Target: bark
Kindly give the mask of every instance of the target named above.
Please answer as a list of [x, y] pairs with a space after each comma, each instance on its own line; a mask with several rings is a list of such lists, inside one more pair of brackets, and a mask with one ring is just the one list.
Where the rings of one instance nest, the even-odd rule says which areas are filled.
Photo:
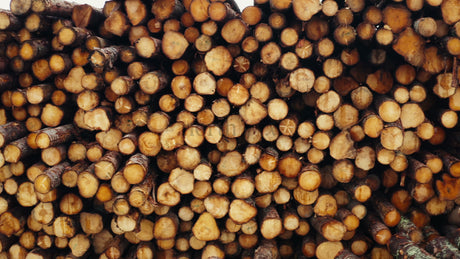
[[390, 239], [389, 245], [388, 245], [391, 253], [395, 256], [402, 256], [406, 258], [435, 258], [423, 249], [415, 245], [415, 244], [405, 237], [397, 234]]

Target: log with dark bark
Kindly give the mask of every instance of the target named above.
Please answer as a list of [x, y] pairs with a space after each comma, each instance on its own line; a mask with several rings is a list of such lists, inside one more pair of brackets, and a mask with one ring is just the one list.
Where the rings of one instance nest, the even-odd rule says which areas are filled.
[[397, 234], [396, 234], [389, 240], [389, 244], [388, 244], [390, 251], [393, 255], [397, 257], [410, 258], [435, 258], [435, 257], [431, 255], [425, 250], [419, 247], [414, 243], [407, 238], [401, 235]]
[[352, 0], [342, 4], [327, 0], [257, 0], [240, 12], [234, 1], [180, 0], [159, 0], [151, 2], [139, 0], [107, 1], [102, 9], [60, 0], [11, 0], [10, 11], [0, 10], [0, 233], [0, 257], [25, 258], [225, 258], [304, 258], [391, 258], [390, 251], [395, 257], [458, 258], [458, 240], [460, 184], [458, 117], [460, 106], [458, 58], [460, 54], [460, 17], [457, 12], [458, 0], [411, 0], [399, 2]]

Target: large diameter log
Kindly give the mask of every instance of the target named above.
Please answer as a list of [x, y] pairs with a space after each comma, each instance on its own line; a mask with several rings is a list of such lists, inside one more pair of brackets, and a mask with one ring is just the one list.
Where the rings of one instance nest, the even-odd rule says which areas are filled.
[[18, 122], [10, 122], [0, 126], [0, 147], [2, 147], [10, 142], [25, 136], [27, 133], [27, 128], [26, 128], [24, 123]]
[[72, 10], [72, 21], [74, 22], [75, 26], [85, 28], [91, 25], [99, 24], [101, 20], [102, 16], [102, 14], [101, 10], [95, 8], [89, 5], [85, 4], [81, 5], [75, 5]]
[[[406, 61], [415, 66], [422, 66], [424, 59], [424, 42], [421, 36], [408, 26], [404, 31], [400, 33], [393, 45], [393, 49], [399, 54], [404, 57]], [[409, 46], [416, 46], [413, 48], [407, 47]]]
[[432, 254], [437, 258], [460, 258], [460, 252], [457, 247], [453, 246], [445, 236], [441, 236], [437, 230], [431, 226], [424, 226], [423, 231], [427, 241], [427, 243], [425, 247], [426, 251]]
[[431, 255], [425, 250], [419, 247], [411, 241], [402, 235], [396, 234], [389, 240], [389, 244], [388, 244], [390, 251], [394, 256], [398, 256], [406, 258], [436, 258]]
[[276, 242], [268, 240], [262, 240], [261, 244], [260, 244], [254, 252], [254, 258], [258, 259], [269, 258], [273, 258], [275, 259], [280, 258], [280, 253], [277, 246]]

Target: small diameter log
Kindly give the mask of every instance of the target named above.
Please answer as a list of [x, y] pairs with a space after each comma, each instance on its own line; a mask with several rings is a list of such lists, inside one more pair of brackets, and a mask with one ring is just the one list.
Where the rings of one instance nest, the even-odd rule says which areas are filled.
[[417, 156], [418, 160], [422, 162], [424, 164], [429, 168], [430, 168], [433, 174], [437, 174], [438, 173], [442, 170], [443, 166], [443, 162], [441, 158], [439, 156], [429, 152], [425, 151], [420, 151], [422, 152], [418, 152]]
[[0, 13], [0, 30], [8, 30], [15, 31], [20, 29], [22, 25], [22, 22], [12, 12], [4, 10], [3, 9]]
[[347, 249], [344, 249], [338, 253], [334, 258], [337, 259], [356, 259], [360, 258], [360, 257], [351, 251]]
[[372, 194], [372, 190], [370, 187], [366, 182], [365, 179], [357, 179], [349, 183], [344, 186], [346, 191], [351, 194], [353, 198], [360, 202], [364, 202], [370, 199]]
[[320, 185], [321, 183], [321, 175], [318, 167], [314, 165], [309, 165], [304, 167], [300, 170], [299, 179], [298, 177], [299, 186], [305, 190], [309, 191], [313, 191], [317, 189]]
[[77, 186], [77, 183], [78, 175], [82, 172], [88, 167], [88, 163], [83, 161], [78, 163], [77, 163], [70, 167], [65, 169], [61, 176], [62, 185], [63, 185], [70, 188]]
[[42, 174], [36, 177], [34, 184], [35, 190], [43, 194], [47, 193], [59, 186], [61, 183], [61, 177], [65, 170], [69, 167], [70, 167], [70, 164], [66, 162], [63, 162], [48, 169]]
[[449, 153], [443, 150], [440, 150], [435, 153], [437, 154], [441, 157], [443, 161], [444, 167], [453, 177], [460, 177], [460, 159]]
[[90, 54], [89, 60], [94, 69], [100, 69], [109, 68], [109, 69], [113, 68], [115, 63], [118, 59], [122, 48], [119, 46], [109, 46], [109, 47], [94, 49]]
[[[11, 75], [5, 74], [0, 74], [0, 92], [4, 92], [4, 91], [9, 89], [13, 86], [14, 80], [14, 79]], [[4, 104], [3, 100], [2, 101]]]
[[104, 84], [104, 80], [100, 74], [92, 73], [91, 73], [84, 75], [81, 79], [81, 83], [82, 87], [88, 90], [100, 90], [103, 88]]
[[158, 39], [149, 36], [145, 36], [136, 41], [135, 45], [134, 45], [136, 49], [136, 53], [140, 56], [144, 58], [151, 58], [159, 54], [160, 52], [160, 46], [162, 43], [162, 41]]
[[156, 191], [156, 197], [159, 203], [166, 206], [173, 206], [177, 205], [180, 201], [181, 196], [179, 192], [178, 192], [167, 182], [164, 183], [159, 185]]
[[44, 81], [53, 74], [49, 66], [49, 64], [47, 60], [45, 59], [40, 59], [35, 61], [32, 64], [32, 71], [34, 76], [40, 81]]
[[[161, 71], [150, 71], [152, 72], [145, 73], [139, 80], [139, 88], [146, 94], [153, 94], [165, 88], [169, 81], [169, 77], [164, 73]], [[170, 83], [173, 84], [174, 80]]]
[[126, 34], [130, 28], [130, 25], [125, 13], [120, 10], [116, 10], [112, 12], [108, 15], [110, 16], [105, 19], [103, 29], [109, 33], [109, 35], [112, 34], [120, 37]]
[[401, 219], [397, 226], [397, 230], [398, 230], [400, 234], [405, 235], [413, 242], [416, 244], [420, 243], [423, 239], [423, 234], [421, 230], [409, 219], [405, 217], [401, 217]]
[[99, 181], [97, 177], [95, 176], [94, 171], [95, 167], [95, 163], [93, 163], [90, 165], [78, 175], [77, 181], [77, 185], [80, 195], [84, 198], [89, 198], [94, 197], [99, 187]]
[[168, 181], [173, 188], [177, 191], [182, 194], [185, 194], [192, 193], [196, 187], [194, 185], [194, 178], [192, 173], [187, 171], [180, 168], [174, 168], [170, 173], [170, 177], [169, 175]]
[[385, 245], [389, 242], [391, 237], [392, 237], [391, 232], [386, 225], [385, 225], [374, 215], [370, 214], [365, 217], [363, 221], [363, 225], [371, 235], [374, 241], [378, 243], [378, 244]]
[[153, 66], [147, 63], [143, 62], [136, 61], [129, 64], [127, 70], [127, 74], [134, 79], [140, 79], [143, 75], [152, 70], [153, 70]]
[[334, 219], [329, 216], [315, 216], [310, 219], [311, 225], [325, 238], [329, 241], [335, 242], [336, 241], [340, 241], [344, 237], [346, 230], [346, 229], [345, 225], [341, 222]]
[[26, 17], [24, 25], [25, 29], [26, 29], [30, 32], [35, 33], [42, 33], [46, 31], [47, 31], [51, 24], [51, 19], [48, 17], [36, 13], [32, 13]]
[[399, 234], [394, 234], [389, 241], [388, 246], [391, 253], [393, 255], [397, 257], [410, 258], [436, 258], [431, 255], [425, 250], [419, 247], [414, 243], [404, 236]]
[[5, 146], [4, 150], [3, 151], [3, 155], [6, 162], [12, 163], [16, 163], [25, 158], [35, 153], [35, 150], [34, 150], [28, 146], [27, 141], [27, 137], [23, 137], [12, 142]]
[[437, 258], [460, 258], [460, 253], [459, 249], [449, 242], [449, 241], [445, 236], [441, 236], [435, 228], [431, 226], [426, 226], [423, 228], [423, 232], [426, 238], [426, 245], [425, 247], [426, 251], [432, 254]]
[[53, 98], [53, 94], [55, 93], [55, 89], [52, 85], [48, 84], [38, 84], [40, 85], [35, 85], [28, 88], [26, 92], [27, 101], [31, 104], [38, 104], [43, 103]]
[[409, 191], [407, 191], [403, 189], [397, 189], [392, 193], [391, 198], [391, 203], [400, 211], [404, 213], [408, 211], [410, 206], [412, 205], [412, 198], [410, 195]]
[[111, 239], [105, 247], [102, 254], [107, 258], [112, 258], [116, 259], [121, 258], [127, 248], [129, 244], [127, 240], [121, 235], [117, 235], [115, 238]]
[[346, 227], [347, 231], [352, 231], [356, 229], [357, 229], [360, 224], [360, 219], [350, 211], [348, 209], [344, 208], [339, 208], [341, 209], [338, 209], [336, 214], [335, 217], [341, 221]]
[[111, 82], [110, 88], [117, 96], [125, 95], [129, 94], [131, 92], [135, 89], [136, 85], [135, 81], [131, 78], [126, 76], [120, 76]]
[[316, 216], [330, 216], [332, 217], [336, 215], [337, 211], [337, 202], [334, 196], [328, 194], [324, 194], [319, 196], [314, 207], [314, 211]]
[[191, 1], [188, 2], [188, 4], [176, 0], [172, 1], [161, 0], [163, 1], [158, 1], [153, 4], [151, 9], [151, 13], [154, 14], [155, 18], [161, 21], [167, 20], [169, 18], [176, 18], [183, 14], [185, 12], [184, 8], [184, 4], [190, 6]]
[[133, 186], [130, 191], [128, 195], [129, 203], [130, 204], [134, 207], [141, 207], [147, 200], [150, 196], [153, 189], [153, 193], [155, 193], [155, 189], [154, 191], [155, 186], [154, 177], [152, 174], [148, 174], [143, 181], [139, 184]]
[[50, 49], [50, 45], [48, 41], [44, 39], [37, 39], [35, 40], [28, 40], [22, 43], [19, 50], [19, 54], [22, 59], [26, 61], [37, 60], [35, 59], [41, 58], [49, 54]]
[[66, 159], [67, 147], [64, 145], [59, 145], [57, 146], [49, 147], [41, 150], [41, 158], [43, 162], [49, 166], [53, 166], [56, 165], [65, 159]]
[[104, 180], [108, 180], [112, 179], [112, 177], [117, 171], [121, 164], [121, 162], [122, 158], [120, 153], [116, 151], [108, 151], [100, 159], [95, 165], [95, 174], [99, 179]]
[[36, 137], [35, 142], [38, 148], [44, 149], [53, 146], [59, 145], [71, 140], [74, 136], [76, 130], [72, 124], [65, 125], [53, 128], [46, 128], [40, 131]]
[[91, 31], [84, 28], [78, 27], [69, 27], [65, 26], [59, 30], [58, 35], [57, 33], [57, 38], [60, 43], [65, 46], [77, 46], [81, 45], [85, 42], [88, 37], [92, 36], [92, 32]]
[[355, 158], [356, 154], [356, 150], [354, 147], [354, 142], [351, 138], [349, 131], [345, 130], [336, 135], [331, 141], [330, 145], [329, 146], [330, 156], [337, 160], [348, 158]]
[[137, 153], [129, 158], [123, 170], [123, 175], [129, 184], [137, 184], [141, 183], [144, 179], [149, 169], [149, 158], [143, 154], [139, 153]]
[[260, 231], [263, 237], [267, 239], [272, 239], [276, 237], [281, 234], [283, 228], [283, 224], [281, 219], [278, 213], [274, 207], [270, 206], [271, 207], [264, 208], [261, 215], [261, 220]]
[[375, 209], [379, 215], [384, 224], [390, 227], [392, 227], [396, 226], [399, 222], [401, 218], [400, 214], [396, 208], [387, 200], [385, 198], [382, 194], [376, 193], [378, 194], [374, 194], [371, 200], [373, 204]]
[[416, 180], [417, 182], [422, 183], [427, 183], [431, 181], [433, 173], [432, 173], [431, 169], [419, 161], [414, 159], [409, 159], [410, 167], [410, 171], [409, 176]]
[[32, 0], [31, 10], [36, 13], [39, 13], [52, 16], [63, 17], [71, 17], [73, 9], [75, 5], [75, 3], [61, 0]]

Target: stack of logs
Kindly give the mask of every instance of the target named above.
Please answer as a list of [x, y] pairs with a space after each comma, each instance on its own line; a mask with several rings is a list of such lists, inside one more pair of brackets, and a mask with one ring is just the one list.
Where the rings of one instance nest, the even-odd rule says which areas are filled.
[[102, 9], [58, 0], [11, 0], [10, 10], [0, 10], [0, 258], [29, 258], [295, 258], [460, 258], [460, 128], [457, 115], [460, 110], [459, 70], [460, 44], [460, 0], [258, 0], [240, 12], [234, 2], [214, 0], [108, 0]]

